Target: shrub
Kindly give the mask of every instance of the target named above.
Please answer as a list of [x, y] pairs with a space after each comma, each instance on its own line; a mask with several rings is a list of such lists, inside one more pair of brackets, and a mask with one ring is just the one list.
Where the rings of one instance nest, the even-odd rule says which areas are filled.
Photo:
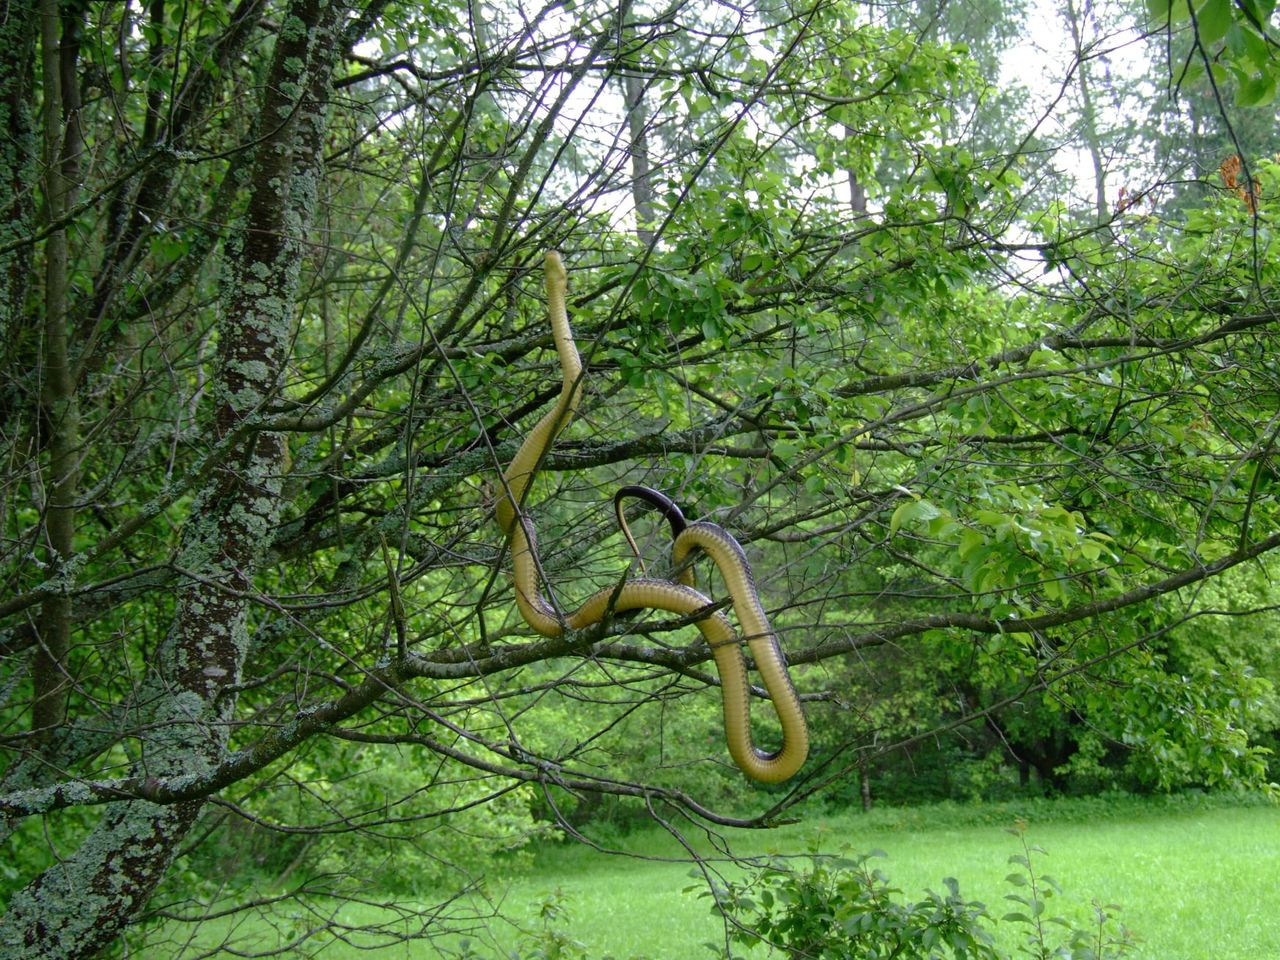
[[[1115, 923], [1116, 906], [1094, 904], [1088, 924], [1080, 925], [1048, 912], [1049, 901], [1061, 891], [1052, 877], [1036, 873], [1033, 857], [1044, 852], [1026, 842], [1025, 826], [1020, 823], [1011, 831], [1019, 838], [1021, 850], [1009, 859], [1018, 869], [1007, 877], [1013, 891], [1005, 897], [1018, 907], [997, 920], [983, 903], [965, 899], [955, 878], [944, 878], [945, 893], [927, 892], [923, 899], [912, 902], [870, 863], [879, 852], [851, 858], [812, 852], [799, 858], [775, 857], [760, 864], [741, 881], [720, 884], [699, 894], [713, 899], [713, 911], [724, 918], [730, 944], [751, 948], [767, 945], [770, 955], [809, 960], [1011, 960], [1014, 956], [1046, 960], [1110, 960], [1124, 956], [1133, 942], [1127, 930]], [[1014, 930], [1018, 945], [1015, 953], [996, 939], [1001, 923]], [[724, 955], [724, 945], [708, 945], [719, 955]]]

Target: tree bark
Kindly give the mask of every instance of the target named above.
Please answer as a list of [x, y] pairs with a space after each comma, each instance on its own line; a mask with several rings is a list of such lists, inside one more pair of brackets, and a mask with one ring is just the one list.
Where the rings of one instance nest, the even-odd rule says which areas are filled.
[[[213, 471], [193, 505], [183, 533], [178, 566], [199, 572], [201, 579], [183, 590], [174, 620], [155, 657], [147, 687], [158, 694], [140, 708], [151, 732], [135, 770], [149, 777], [199, 777], [227, 755], [227, 734], [235, 699], [226, 689], [239, 681], [248, 645], [245, 592], [250, 589], [279, 516], [283, 441], [278, 435], [249, 431], [245, 425], [279, 389], [285, 368], [305, 233], [314, 205], [332, 69], [340, 50], [344, 7], [319, 0], [298, 0], [283, 18], [263, 99], [244, 227], [229, 253], [229, 279], [220, 322], [214, 425], [221, 438], [243, 434], [242, 454]], [[135, 801], [112, 804], [81, 847], [15, 894], [0, 922], [0, 958], [34, 957], [50, 960], [94, 957], [121, 933], [160, 881], [205, 802], [199, 799], [164, 805]]]
[[624, 78], [624, 97], [628, 125], [629, 149], [632, 171], [632, 193], [637, 239], [645, 247], [651, 246], [654, 241], [654, 214], [648, 136], [648, 119], [644, 98], [645, 80], [635, 73], [628, 73]]
[[[70, 675], [67, 666], [72, 631], [71, 590], [75, 577], [68, 565], [74, 549], [78, 481], [79, 411], [69, 355], [67, 295], [69, 262], [66, 226], [52, 231], [44, 245], [44, 335], [40, 368], [42, 419], [47, 436], [48, 465], [45, 473], [44, 529], [49, 581], [54, 587], [42, 604], [38, 628], [38, 645], [33, 667], [32, 728], [38, 743], [46, 740], [65, 718]], [[58, 224], [73, 204], [79, 164], [78, 103], [75, 74], [77, 20], [70, 15], [64, 20], [56, 0], [42, 0], [40, 7], [42, 82], [44, 92], [43, 115], [43, 181], [46, 222]]]
[[[850, 210], [855, 220], [864, 219], [867, 215], [867, 199], [865, 187], [859, 178], [856, 171], [850, 163], [845, 170], [848, 184], [850, 204]], [[842, 131], [846, 143], [856, 139], [858, 132], [847, 124], [842, 124]]]

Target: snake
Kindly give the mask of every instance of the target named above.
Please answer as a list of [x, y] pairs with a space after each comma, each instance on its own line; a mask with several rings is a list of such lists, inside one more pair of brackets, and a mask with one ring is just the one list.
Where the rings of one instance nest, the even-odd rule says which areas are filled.
[[[567, 273], [558, 252], [546, 251], [544, 264], [547, 310], [563, 383], [555, 404], [526, 435], [502, 476], [502, 487], [495, 506], [496, 520], [509, 545], [517, 609], [531, 630], [553, 639], [597, 624], [617, 614], [648, 609], [668, 612], [694, 621], [713, 655], [722, 688], [724, 729], [729, 756], [744, 774], [757, 781], [774, 784], [789, 779], [801, 768], [808, 754], [809, 734], [801, 703], [788, 673], [785, 657], [762, 604], [745, 551], [733, 536], [717, 524], [703, 520], [688, 522], [679, 508], [663, 494], [646, 487], [624, 487], [615, 498], [615, 511], [632, 551], [640, 555], [623, 516], [622, 500], [634, 496], [659, 509], [672, 528], [673, 538], [671, 560], [676, 578], [630, 577], [594, 593], [574, 611], [565, 612], [543, 594], [535, 527], [522, 507], [536, 471], [554, 441], [576, 413], [583, 391], [583, 367], [568, 319], [566, 304]], [[774, 751], [763, 750], [753, 741], [750, 718], [751, 689], [742, 643], [746, 642], [782, 728], [782, 744]], [[719, 571], [743, 635], [740, 640], [727, 616], [696, 586], [690, 560], [697, 550], [709, 556]]]

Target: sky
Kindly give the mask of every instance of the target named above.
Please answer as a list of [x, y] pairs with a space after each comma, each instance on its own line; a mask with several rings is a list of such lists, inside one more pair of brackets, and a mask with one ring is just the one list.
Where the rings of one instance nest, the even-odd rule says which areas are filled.
[[[1022, 84], [1029, 93], [1028, 113], [1040, 117], [1059, 94], [1064, 83], [1077, 67], [1072, 51], [1073, 43], [1062, 11], [1063, 1], [1034, 0], [1028, 7], [1026, 26], [1022, 39], [1010, 47], [1004, 57], [1001, 82]], [[1085, 45], [1092, 45], [1097, 54], [1090, 67], [1096, 86], [1105, 90], [1113, 79], [1135, 79], [1145, 72], [1150, 49], [1136, 29], [1126, 26], [1099, 29], [1094, 18], [1086, 24]], [[1058, 167], [1071, 175], [1077, 185], [1076, 200], [1091, 203], [1094, 191], [1094, 174], [1091, 159], [1084, 147], [1071, 141], [1064, 125], [1074, 114], [1074, 87], [1042, 129], [1060, 139], [1062, 145], [1055, 160]], [[1126, 167], [1125, 156], [1115, 156], [1109, 164], [1108, 199], [1114, 203]], [[1115, 105], [1102, 101], [1099, 113], [1100, 127], [1124, 129], [1123, 118]], [[1104, 19], [1110, 14], [1104, 3], [1100, 12]]]

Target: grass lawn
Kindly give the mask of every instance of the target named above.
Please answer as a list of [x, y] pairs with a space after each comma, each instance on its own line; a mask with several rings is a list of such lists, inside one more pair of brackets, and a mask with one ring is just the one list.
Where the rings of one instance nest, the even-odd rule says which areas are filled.
[[[942, 877], [955, 875], [966, 898], [984, 901], [996, 917], [1006, 912], [1008, 858], [1022, 848], [1007, 828], [1019, 817], [1027, 822], [1027, 841], [1048, 851], [1037, 859], [1037, 871], [1052, 875], [1064, 890], [1050, 905], [1050, 912], [1084, 921], [1092, 900], [1121, 905], [1120, 917], [1141, 941], [1130, 956], [1142, 960], [1270, 960], [1280, 957], [1280, 807], [1194, 799], [1144, 800], [1126, 798], [959, 807], [954, 805], [813, 818], [775, 831], [736, 833], [727, 838], [735, 853], [803, 853], [817, 838], [823, 853], [884, 851], [875, 863], [896, 886], [915, 899], [927, 888], [942, 889]], [[534, 867], [505, 880], [504, 910], [534, 928], [539, 924], [536, 903], [559, 891], [566, 913], [551, 924], [582, 942], [592, 960], [605, 957], [665, 960], [713, 956], [702, 944], [724, 938], [707, 900], [683, 891], [696, 883], [686, 852], [666, 833], [647, 828], [612, 843], [643, 856], [684, 858], [681, 863], [601, 854], [577, 844], [549, 845], [538, 852]], [[431, 957], [435, 952], [420, 943], [398, 945], [369, 953], [334, 943], [319, 954], [331, 960], [360, 956], [388, 960]], [[707, 837], [687, 835], [712, 871], [723, 867]], [[504, 927], [497, 940], [509, 950], [515, 937]], [[479, 956], [503, 956], [494, 948], [484, 948]], [[347, 910], [344, 919], [359, 922], [358, 911]]]
[[[926, 888], [941, 889], [943, 876], [957, 876], [964, 896], [985, 902], [996, 917], [1006, 912], [1008, 856], [1020, 852], [1020, 843], [1007, 829], [1019, 816], [1027, 820], [1027, 841], [1048, 851], [1037, 863], [1037, 871], [1052, 875], [1064, 890], [1050, 910], [1084, 921], [1092, 900], [1121, 905], [1120, 917], [1142, 941], [1130, 956], [1144, 960], [1269, 960], [1280, 957], [1280, 807], [1125, 801], [1117, 803], [1017, 804], [971, 808], [944, 807], [825, 818], [735, 840], [740, 852], [803, 852], [816, 835], [824, 852], [881, 850], [888, 856], [875, 861], [894, 885], [916, 899]], [[710, 954], [695, 947], [722, 935], [707, 902], [680, 891], [694, 883], [689, 866], [592, 855], [578, 847], [544, 854], [537, 873], [513, 883], [509, 903], [531, 902], [558, 888], [567, 896], [573, 934], [589, 948], [591, 956], [644, 957], [665, 960]], [[647, 831], [631, 839], [631, 847], [653, 854], [677, 852], [665, 837]]]

